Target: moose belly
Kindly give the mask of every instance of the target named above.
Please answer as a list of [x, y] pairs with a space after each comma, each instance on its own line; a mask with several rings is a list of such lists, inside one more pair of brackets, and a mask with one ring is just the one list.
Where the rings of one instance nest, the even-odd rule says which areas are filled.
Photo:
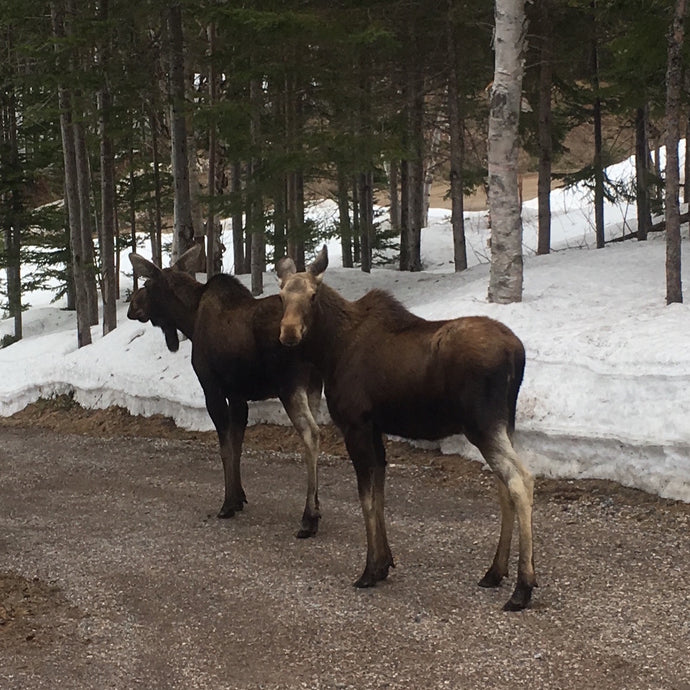
[[462, 433], [463, 429], [463, 413], [456, 407], [448, 404], [447, 400], [431, 400], [395, 401], [378, 407], [372, 416], [381, 430], [386, 433], [410, 439], [437, 440], [453, 434]]

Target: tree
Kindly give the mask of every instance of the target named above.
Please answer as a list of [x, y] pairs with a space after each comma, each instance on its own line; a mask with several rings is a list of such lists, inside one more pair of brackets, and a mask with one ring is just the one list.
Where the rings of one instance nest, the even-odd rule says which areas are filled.
[[182, 10], [179, 3], [172, 3], [168, 9], [167, 18], [169, 49], [169, 93], [170, 103], [172, 167], [175, 187], [174, 206], [173, 261], [185, 253], [194, 243], [194, 229], [192, 217], [192, 205], [190, 189], [187, 116]]
[[686, 12], [686, 0], [675, 0], [674, 14], [668, 35], [668, 59], [666, 83], [666, 182], [665, 195], [666, 245], [666, 304], [682, 302], [680, 219], [679, 206], [679, 168], [678, 153], [680, 102], [682, 79], [682, 49], [684, 37], [684, 24]]
[[7, 281], [7, 290], [9, 313], [14, 320], [14, 339], [18, 340], [22, 338], [21, 259], [21, 243], [24, 201], [22, 197], [23, 175], [19, 150], [17, 115], [17, 108], [13, 69], [15, 62], [13, 43], [12, 27], [8, 25], [4, 37], [5, 64], [9, 69], [3, 80], [4, 85], [0, 93], [0, 160], [0, 195]]
[[637, 108], [635, 122], [635, 139], [636, 183], [637, 229], [638, 240], [645, 241], [651, 225], [651, 212], [649, 186], [650, 166], [649, 148], [647, 135], [648, 113], [647, 105]]
[[467, 256], [464, 225], [464, 186], [463, 182], [464, 150], [463, 118], [461, 112], [458, 82], [460, 78], [460, 71], [458, 65], [458, 48], [456, 44], [456, 29], [453, 19], [454, 14], [452, 0], [449, 0], [449, 20], [447, 25], [448, 73], [447, 95], [448, 103], [449, 138], [450, 152], [450, 195], [452, 207], [451, 214], [451, 222], [453, 237], [455, 272], [467, 269]]
[[[605, 244], [604, 195], [604, 173], [602, 126], [602, 101], [600, 91], [600, 42], [597, 17], [593, 11], [592, 18], [591, 45], [591, 81], [594, 100], [593, 104], [594, 150], [593, 170], [594, 176], [594, 196], [595, 230], [597, 248], [603, 248]], [[596, 2], [592, 2], [592, 7], [596, 10]]]
[[551, 219], [550, 199], [551, 187], [553, 147], [552, 97], [553, 75], [553, 26], [551, 0], [538, 0], [539, 22], [539, 71], [538, 140], [539, 152], [538, 185], [538, 240], [537, 253], [541, 255], [550, 253]]
[[[62, 80], [57, 86], [60, 114], [60, 126], [63, 151], [65, 198], [69, 221], [70, 243], [72, 258], [72, 272], [75, 288], [75, 296], [77, 319], [77, 335], [78, 347], [91, 344], [89, 301], [81, 222], [81, 202], [78, 185], [77, 159], [75, 135], [73, 119], [72, 94], [65, 82], [71, 71], [65, 67], [61, 70]], [[59, 45], [71, 37], [71, 26], [66, 20], [66, 10], [61, 0], [52, 0], [51, 11], [54, 37], [56, 41], [56, 52], [59, 51]]]
[[[103, 312], [103, 334], [106, 335], [117, 326], [116, 307], [117, 293], [114, 256], [115, 242], [115, 165], [111, 130], [112, 100], [108, 73], [110, 66], [111, 48], [108, 37], [104, 37], [100, 49], [99, 64], [103, 81], [99, 93], [99, 101], [98, 105], [99, 115], [101, 193], [101, 222], [99, 228], [99, 239]], [[101, 0], [99, 20], [104, 24], [109, 21], [109, 7], [108, 0]]]
[[491, 218], [491, 261], [488, 297], [491, 302], [507, 303], [521, 301], [523, 280], [522, 225], [517, 173], [518, 159], [518, 129], [524, 61], [523, 54], [525, 43], [526, 21], [524, 8], [526, 0], [495, 0], [495, 73], [491, 90], [488, 144], [489, 200]]

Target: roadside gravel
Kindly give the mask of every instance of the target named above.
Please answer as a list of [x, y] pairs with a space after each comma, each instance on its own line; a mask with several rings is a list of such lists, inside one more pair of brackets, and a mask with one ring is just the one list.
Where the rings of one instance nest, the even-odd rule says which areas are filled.
[[249, 503], [244, 512], [228, 522], [214, 518], [222, 497], [222, 475], [212, 435], [169, 434], [155, 437], [157, 429], [139, 421], [141, 436], [125, 436], [106, 426], [86, 436], [0, 422], [0, 689], [83, 688], [313, 688], [581, 688], [690, 690], [690, 505], [664, 500], [606, 482], [538, 481], [534, 523], [538, 583], [531, 608], [518, 614], [501, 611], [514, 582], [492, 592], [475, 586], [494, 554], [498, 528], [498, 509], [492, 477], [474, 463], [391, 445], [387, 492], [388, 536], [397, 564], [388, 581], [369, 591], [350, 586], [364, 566], [365, 542], [353, 471], [336, 442], [327, 437], [321, 468], [322, 523], [316, 539], [295, 540], [304, 500], [306, 476], [289, 429], [258, 427], [251, 431], [242, 468]]

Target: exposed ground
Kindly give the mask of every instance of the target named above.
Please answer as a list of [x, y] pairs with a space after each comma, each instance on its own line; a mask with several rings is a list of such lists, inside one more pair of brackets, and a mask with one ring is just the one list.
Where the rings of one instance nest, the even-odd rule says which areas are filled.
[[475, 584], [491, 560], [497, 532], [497, 506], [492, 478], [475, 463], [391, 442], [387, 503], [388, 534], [398, 564], [388, 581], [369, 591], [350, 587], [364, 565], [364, 534], [353, 474], [336, 431], [325, 429], [320, 491], [323, 519], [318, 536], [310, 541], [294, 539], [304, 501], [305, 475], [292, 429], [258, 426], [249, 429], [242, 474], [250, 503], [242, 514], [229, 521], [216, 520], [223, 485], [213, 434], [182, 432], [167, 420], [134, 418], [121, 410], [88, 411], [63, 398], [57, 403], [41, 403], [0, 422], [0, 689], [76, 688], [554, 688], [690, 690], [690, 506], [598, 481], [538, 481], [535, 509], [536, 559], [540, 584], [529, 610], [514, 615], [500, 611], [512, 588], [512, 580], [496, 591], [479, 589]]

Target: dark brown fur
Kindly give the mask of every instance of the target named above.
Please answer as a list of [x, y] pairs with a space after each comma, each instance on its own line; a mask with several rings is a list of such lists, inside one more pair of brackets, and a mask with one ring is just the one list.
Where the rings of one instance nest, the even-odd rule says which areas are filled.
[[299, 537], [316, 535], [320, 515], [319, 511], [316, 462], [319, 442], [318, 428], [314, 419], [320, 401], [322, 385], [317, 371], [296, 352], [283, 347], [279, 341], [279, 327], [283, 304], [278, 296], [256, 299], [235, 277], [223, 274], [212, 277], [207, 284], [199, 283], [183, 269], [195, 261], [197, 248], [188, 251], [172, 268], [162, 270], [135, 254], [130, 255], [136, 274], [147, 277], [145, 285], [133, 294], [127, 317], [144, 322], [149, 321], [163, 330], [168, 348], [175, 352], [179, 346], [178, 329], [192, 341], [192, 365], [204, 392], [207, 409], [217, 431], [225, 477], [225, 498], [218, 517], [230, 517], [243, 508], [246, 499], [240, 476], [240, 455], [248, 413], [247, 401], [279, 397], [305, 444], [308, 473], [307, 499]]
[[501, 537], [493, 564], [479, 584], [496, 587], [505, 576], [515, 513], [519, 517], [521, 546], [517, 586], [506, 608], [520, 609], [527, 605], [536, 582], [533, 568], [531, 524], [532, 478], [516, 456], [510, 440], [515, 422], [515, 409], [525, 364], [525, 352], [522, 343], [505, 325], [486, 317], [467, 317], [444, 321], [428, 321], [413, 315], [389, 294], [376, 290], [351, 303], [321, 281], [327, 262], [326, 248], [306, 273], [296, 273], [289, 259], [278, 264], [284, 310], [280, 339], [285, 345], [303, 345], [305, 354], [316, 365], [324, 379], [325, 394], [332, 419], [342, 431], [356, 472], [367, 532], [367, 563], [357, 586], [371, 586], [386, 576], [393, 561], [386, 537], [383, 511], [385, 470], [384, 433], [415, 439], [437, 439], [462, 432], [479, 449], [497, 475], [502, 513]]

